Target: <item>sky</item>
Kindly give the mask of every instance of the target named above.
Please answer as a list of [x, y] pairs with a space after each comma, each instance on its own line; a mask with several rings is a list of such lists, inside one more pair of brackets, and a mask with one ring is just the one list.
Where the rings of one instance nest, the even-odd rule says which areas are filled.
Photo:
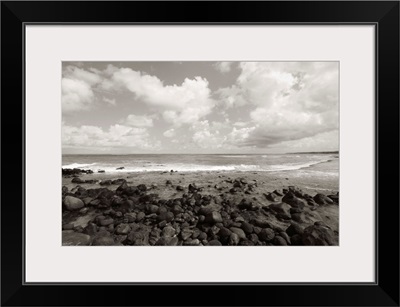
[[324, 151], [337, 151], [339, 146], [339, 62], [62, 62], [62, 144], [63, 154], [130, 154], [151, 153], [155, 154], [172, 153], [204, 154], [233, 153], [278, 153]]

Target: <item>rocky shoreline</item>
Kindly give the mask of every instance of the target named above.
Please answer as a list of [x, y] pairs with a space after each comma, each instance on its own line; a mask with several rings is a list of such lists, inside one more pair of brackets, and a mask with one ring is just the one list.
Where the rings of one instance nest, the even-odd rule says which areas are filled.
[[[295, 246], [338, 245], [339, 193], [326, 195], [319, 193], [312, 195], [303, 192], [300, 187], [292, 185], [269, 191], [255, 179], [251, 179], [251, 175], [232, 178], [221, 175], [214, 175], [213, 183], [207, 185], [197, 182], [184, 184], [176, 177], [163, 180], [163, 184], [153, 184], [146, 182], [133, 185], [124, 178], [102, 180], [92, 179], [81, 179], [82, 175], [91, 174], [90, 171], [75, 169], [63, 169], [62, 175], [76, 185], [72, 189], [64, 185], [62, 189], [62, 245], [67, 246], [86, 245], [99, 246], [116, 246], [123, 245], [146, 246], [257, 246], [291, 245]], [[84, 188], [88, 184], [92, 184], [91, 188]], [[170, 191], [167, 197], [165, 191]]]

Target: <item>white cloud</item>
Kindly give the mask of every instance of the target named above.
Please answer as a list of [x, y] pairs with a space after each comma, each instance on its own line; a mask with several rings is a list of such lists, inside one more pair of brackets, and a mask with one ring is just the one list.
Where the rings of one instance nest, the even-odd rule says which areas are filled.
[[[217, 92], [223, 105], [228, 110], [233, 107], [246, 109], [252, 121], [247, 124], [253, 127], [251, 131], [239, 129], [232, 132], [231, 138], [232, 142], [236, 140], [238, 146], [253, 146], [261, 148], [268, 147], [273, 144], [288, 141], [312, 137], [318, 134], [338, 129], [338, 95], [339, 91], [338, 76], [338, 64], [334, 62], [244, 62], [240, 64], [241, 73], [237, 80], [236, 84], [228, 88], [221, 89]], [[239, 127], [245, 124], [235, 125]]]
[[148, 116], [144, 115], [138, 115], [130, 114], [126, 119], [124, 122], [126, 125], [134, 127], [152, 127], [153, 125], [153, 119]]
[[95, 96], [94, 92], [92, 87], [97, 84], [101, 82], [101, 77], [96, 74], [82, 69], [75, 66], [68, 66], [63, 70], [62, 87], [62, 108], [63, 112], [68, 113], [76, 111], [86, 110], [90, 109], [94, 102]]
[[162, 81], [155, 76], [147, 75], [129, 68], [121, 68], [113, 70], [111, 77], [102, 82], [102, 86], [108, 90], [124, 88], [135, 94], [138, 100], [143, 102], [151, 106], [160, 108], [164, 110], [163, 115], [165, 120], [177, 126], [184, 124], [188, 124], [198, 120], [210, 113], [214, 105], [214, 101], [210, 97], [211, 92], [208, 86], [208, 82], [205, 78], [197, 77], [190, 79], [186, 78], [181, 85], [164, 85]]
[[103, 100], [107, 103], [114, 106], [116, 105], [116, 100], [115, 98], [111, 99], [107, 98], [108, 97], [103, 97]]
[[171, 129], [170, 129], [164, 132], [163, 135], [168, 138], [171, 138], [175, 136], [176, 134], [175, 130], [173, 128]]
[[127, 147], [138, 150], [153, 150], [160, 147], [160, 142], [151, 139], [146, 128], [138, 128], [116, 124], [109, 127], [107, 131], [103, 130], [103, 128], [95, 126], [84, 126], [78, 127], [63, 125], [62, 130], [62, 142], [63, 146], [68, 147]]
[[222, 73], [226, 73], [231, 71], [231, 67], [233, 64], [233, 62], [218, 62], [214, 64], [214, 66], [218, 71]]
[[94, 94], [89, 84], [83, 81], [66, 78], [62, 78], [62, 108], [63, 112], [69, 112], [83, 110], [88, 109], [93, 102]]
[[208, 121], [204, 120], [194, 124], [191, 128], [194, 132], [192, 137], [192, 141], [200, 148], [205, 149], [219, 149], [225, 147], [226, 136], [220, 132], [219, 128], [224, 128], [222, 123], [214, 123], [213, 122], [211, 126]]

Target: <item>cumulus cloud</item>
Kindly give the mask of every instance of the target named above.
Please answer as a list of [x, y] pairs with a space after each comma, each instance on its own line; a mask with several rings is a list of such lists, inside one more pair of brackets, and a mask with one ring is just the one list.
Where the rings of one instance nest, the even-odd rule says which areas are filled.
[[208, 82], [205, 78], [197, 77], [193, 79], [186, 78], [181, 85], [164, 85], [162, 81], [155, 76], [148, 75], [141, 72], [126, 68], [114, 69], [116, 68], [108, 68], [111, 74], [110, 79], [105, 79], [102, 83], [102, 87], [107, 90], [114, 89], [126, 89], [134, 94], [138, 100], [151, 106], [161, 108], [163, 110], [163, 118], [168, 122], [178, 126], [191, 123], [209, 114], [214, 106], [214, 101], [210, 98], [211, 93]]
[[144, 115], [140, 115], [130, 114], [126, 119], [124, 122], [126, 125], [134, 127], [152, 127], [153, 125], [153, 120], [151, 117]]
[[231, 71], [231, 67], [233, 64], [233, 62], [218, 62], [214, 64], [214, 68], [220, 72], [222, 73], [226, 73]]
[[224, 129], [224, 123], [213, 122], [210, 126], [209, 120], [205, 120], [194, 124], [191, 128], [193, 132], [192, 139], [193, 143], [197, 145], [199, 148], [206, 149], [219, 149], [225, 147], [226, 138], [225, 134], [219, 130]]
[[321, 133], [332, 131], [338, 128], [338, 95], [339, 91], [338, 76], [338, 63], [332, 62], [244, 62], [240, 64], [241, 73], [234, 85], [228, 88], [219, 89], [218, 93], [224, 107], [228, 109], [234, 107], [245, 107], [250, 115], [252, 128], [233, 129], [230, 140], [240, 146], [252, 146], [263, 148], [277, 143], [311, 137]]
[[77, 111], [90, 109], [94, 101], [95, 95], [92, 87], [101, 82], [101, 78], [96, 74], [74, 66], [67, 66], [63, 72], [62, 85], [62, 110], [67, 113]]
[[171, 138], [175, 136], [176, 134], [175, 129], [171, 128], [173, 129], [170, 129], [164, 132], [163, 135], [168, 138]]
[[70, 147], [77, 147], [81, 146], [88, 147], [127, 147], [140, 150], [153, 150], [160, 147], [160, 142], [151, 139], [148, 132], [145, 128], [137, 128], [116, 124], [111, 126], [106, 130], [97, 126], [91, 126], [85, 125], [78, 127], [63, 125], [62, 130], [62, 140], [63, 146]]

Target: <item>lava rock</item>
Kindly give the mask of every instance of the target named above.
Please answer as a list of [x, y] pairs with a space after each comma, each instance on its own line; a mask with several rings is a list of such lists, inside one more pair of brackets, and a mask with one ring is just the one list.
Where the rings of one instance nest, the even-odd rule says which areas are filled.
[[120, 235], [126, 235], [131, 232], [131, 228], [128, 224], [124, 224], [123, 223], [119, 224], [116, 228], [115, 232]]
[[286, 233], [291, 237], [297, 234], [302, 235], [304, 231], [303, 227], [296, 223], [292, 222], [290, 226], [286, 229]]
[[89, 235], [81, 233], [78, 233], [71, 230], [66, 230], [62, 231], [62, 245], [65, 246], [86, 246], [90, 245], [90, 243], [91, 239]]
[[265, 228], [263, 229], [262, 229], [258, 236], [260, 240], [268, 242], [274, 239], [275, 235], [275, 232], [270, 228]]
[[[277, 216], [283, 219], [289, 219], [291, 218], [290, 209], [291, 208], [289, 204], [285, 203], [281, 203], [277, 204], [273, 204], [268, 206], [268, 210], [269, 209], [275, 212]], [[262, 227], [259, 225], [258, 225], [258, 226]]]
[[288, 244], [286, 240], [282, 237], [278, 235], [277, 237], [276, 235], [273, 241], [274, 246], [275, 245], [282, 246], [287, 246]]
[[316, 194], [313, 199], [316, 203], [320, 205], [333, 204], [333, 200], [325, 195], [318, 193], [320, 194]]
[[208, 214], [207, 214], [205, 218], [205, 222], [212, 224], [218, 223], [222, 223], [223, 221], [222, 217], [220, 213], [216, 211], [213, 211]]
[[289, 204], [292, 207], [294, 207], [302, 209], [305, 207], [306, 203], [307, 202], [295, 196], [292, 192], [288, 192], [282, 199], [282, 202]]
[[328, 227], [324, 225], [320, 224], [315, 224], [306, 228], [305, 227], [302, 237], [302, 241], [304, 245], [312, 245], [312, 246], [316, 245], [320, 246], [320, 245], [324, 246], [331, 245], [337, 245], [337, 240], [336, 240], [334, 232]]
[[241, 228], [246, 234], [250, 234], [253, 233], [253, 225], [249, 224], [251, 223], [243, 222], [241, 226]]
[[231, 227], [230, 230], [234, 233], [238, 235], [240, 239], [244, 239], [246, 238], [246, 234], [245, 233], [242, 229], [235, 227]]
[[66, 209], [70, 211], [77, 210], [78, 210], [84, 207], [84, 205], [83, 201], [78, 198], [71, 196], [66, 196], [63, 203]]

